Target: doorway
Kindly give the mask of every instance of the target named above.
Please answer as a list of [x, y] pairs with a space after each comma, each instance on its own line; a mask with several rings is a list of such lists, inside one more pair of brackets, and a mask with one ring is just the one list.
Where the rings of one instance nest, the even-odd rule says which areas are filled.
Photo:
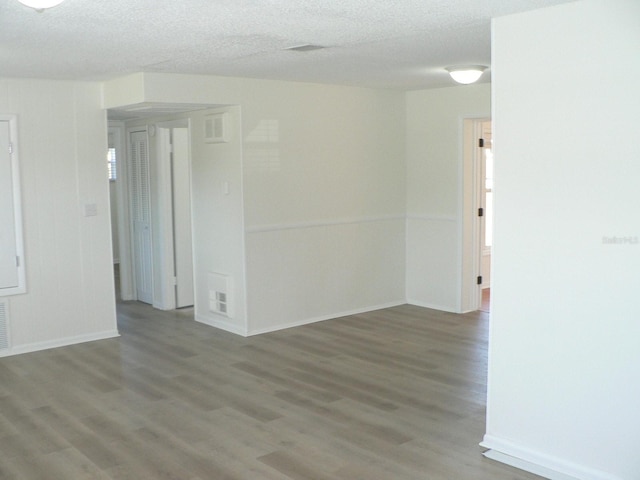
[[151, 198], [149, 149], [147, 131], [143, 130], [133, 130], [129, 132], [129, 183], [132, 242], [132, 258], [135, 290], [135, 300], [150, 304], [154, 304], [153, 279], [153, 248], [151, 222]]
[[460, 282], [459, 313], [489, 309], [491, 278], [491, 256], [493, 225], [493, 141], [492, 122], [488, 116], [462, 118], [462, 125], [461, 208]]
[[150, 304], [159, 309], [166, 310], [191, 306], [194, 302], [191, 213], [191, 177], [190, 128], [188, 118], [151, 123], [135, 121], [122, 123], [122, 128], [126, 130], [126, 154], [118, 158], [119, 181], [125, 185], [126, 195], [119, 195], [118, 200], [128, 215], [119, 221], [120, 236], [119, 247], [120, 264], [118, 271], [121, 285], [131, 284], [130, 295], [121, 294], [121, 300], [135, 300]]
[[477, 218], [478, 258], [478, 279], [480, 303], [478, 310], [490, 312], [491, 263], [491, 253], [493, 241], [493, 165], [492, 136], [492, 124], [490, 120], [479, 121], [476, 129], [478, 133], [476, 163], [475, 171], [477, 172], [476, 185], [478, 214]]

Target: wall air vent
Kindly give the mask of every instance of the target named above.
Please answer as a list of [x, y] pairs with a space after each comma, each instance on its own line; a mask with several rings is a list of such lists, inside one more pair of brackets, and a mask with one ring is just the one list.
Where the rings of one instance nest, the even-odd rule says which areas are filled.
[[233, 317], [232, 300], [232, 281], [230, 277], [226, 275], [218, 273], [208, 273], [208, 289], [209, 293], [208, 297], [209, 303], [209, 309], [211, 312], [231, 318]]
[[208, 143], [225, 143], [229, 141], [228, 126], [228, 113], [226, 112], [206, 115], [204, 121], [204, 140]]

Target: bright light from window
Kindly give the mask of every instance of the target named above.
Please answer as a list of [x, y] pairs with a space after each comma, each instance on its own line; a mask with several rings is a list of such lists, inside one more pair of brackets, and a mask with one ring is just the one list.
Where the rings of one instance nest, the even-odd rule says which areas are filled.
[[493, 200], [492, 196], [493, 180], [493, 156], [491, 148], [487, 148], [484, 150], [485, 156], [485, 243], [484, 241], [485, 247], [492, 247], [493, 218]]
[[116, 174], [116, 152], [115, 148], [109, 148], [107, 154], [108, 176], [109, 180], [116, 180], [117, 175]]

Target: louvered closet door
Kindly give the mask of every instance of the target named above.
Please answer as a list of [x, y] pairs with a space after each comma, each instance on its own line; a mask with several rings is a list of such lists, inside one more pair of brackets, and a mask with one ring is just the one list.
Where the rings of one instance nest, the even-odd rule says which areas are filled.
[[131, 210], [133, 237], [133, 257], [137, 300], [151, 304], [153, 300], [152, 267], [151, 219], [150, 204], [150, 188], [148, 142], [146, 131], [130, 132], [130, 180]]

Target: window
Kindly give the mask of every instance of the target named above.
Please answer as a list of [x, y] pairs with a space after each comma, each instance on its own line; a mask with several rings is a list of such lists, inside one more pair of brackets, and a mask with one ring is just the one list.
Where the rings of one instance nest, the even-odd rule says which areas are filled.
[[117, 179], [116, 168], [116, 149], [111, 146], [108, 150], [107, 154], [108, 176], [109, 180], [113, 181]]
[[17, 119], [16, 115], [0, 115], [0, 223], [2, 230], [0, 236], [0, 296], [20, 294], [26, 292], [24, 251], [23, 247], [21, 205], [19, 173]]

